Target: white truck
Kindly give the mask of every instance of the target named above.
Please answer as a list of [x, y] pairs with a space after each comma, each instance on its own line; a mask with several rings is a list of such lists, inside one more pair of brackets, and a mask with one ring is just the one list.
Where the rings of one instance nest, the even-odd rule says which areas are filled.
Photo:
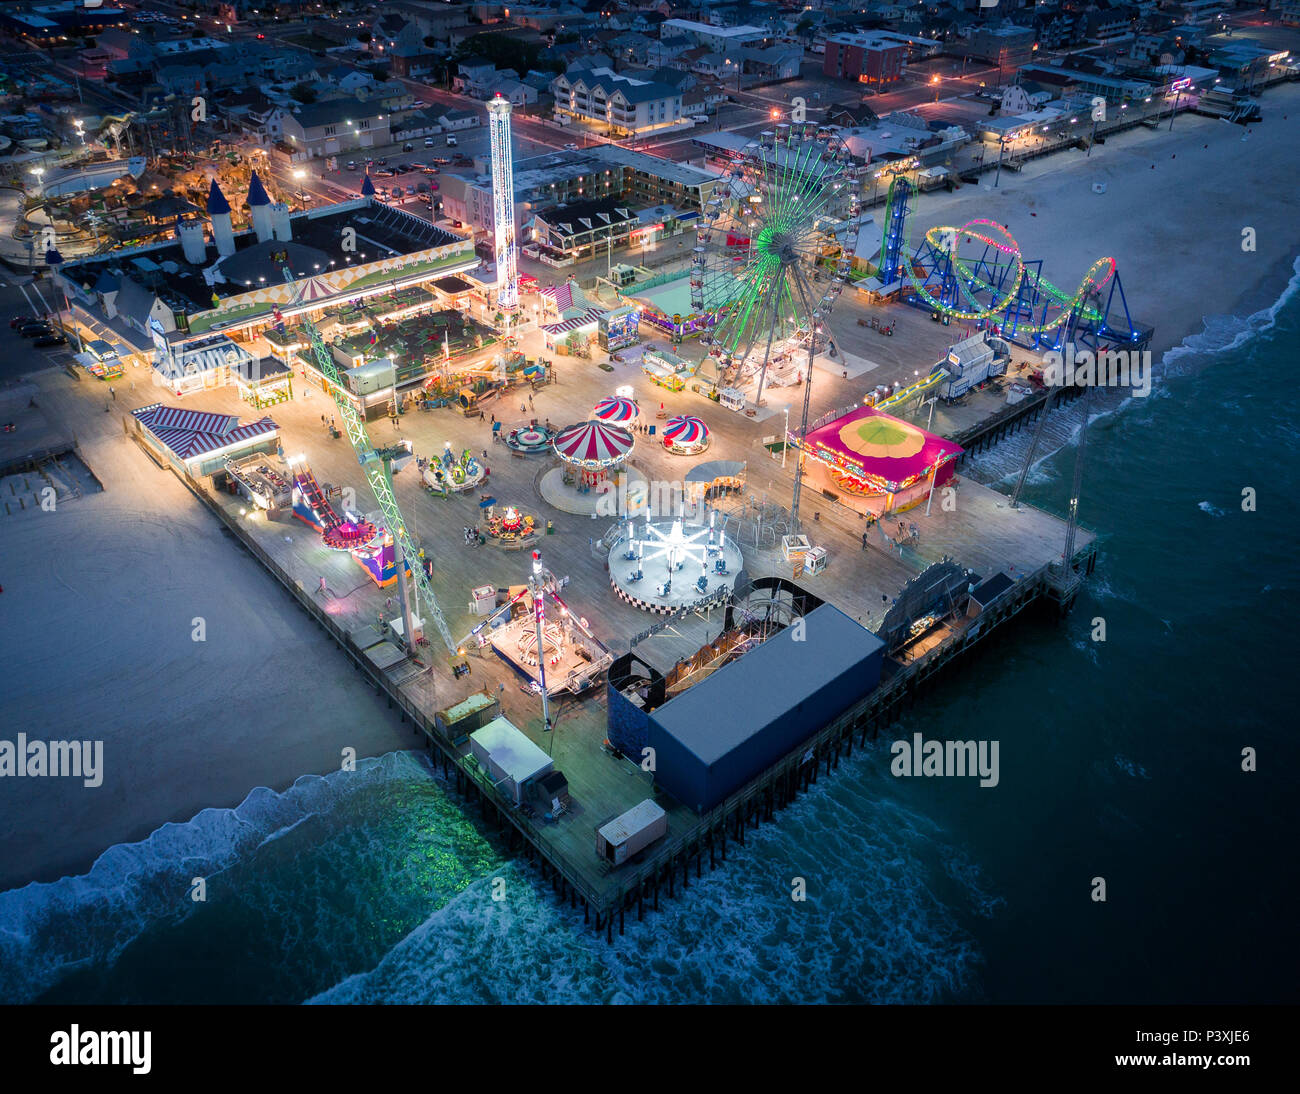
[[620, 865], [667, 833], [667, 820], [665, 811], [652, 800], [645, 799], [618, 817], [608, 822], [597, 831], [596, 842], [596, 855], [616, 865]]

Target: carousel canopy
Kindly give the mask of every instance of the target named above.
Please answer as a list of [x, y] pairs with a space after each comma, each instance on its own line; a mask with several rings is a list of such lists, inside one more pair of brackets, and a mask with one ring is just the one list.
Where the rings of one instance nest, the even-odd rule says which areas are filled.
[[557, 455], [564, 461], [593, 469], [612, 465], [624, 459], [634, 446], [634, 439], [630, 432], [618, 426], [596, 421], [588, 421], [567, 427], [554, 438], [552, 445]]
[[639, 413], [639, 409], [634, 401], [628, 398], [620, 396], [615, 396], [602, 399], [596, 405], [593, 412], [595, 418], [604, 422], [622, 423], [635, 419]]
[[870, 407], [861, 407], [809, 432], [801, 443], [809, 454], [840, 471], [892, 491], [902, 488], [961, 453], [962, 447], [911, 424]]
[[664, 444], [681, 447], [702, 444], [708, 438], [708, 429], [702, 419], [691, 415], [683, 415], [670, 418], [665, 425], [663, 434]]

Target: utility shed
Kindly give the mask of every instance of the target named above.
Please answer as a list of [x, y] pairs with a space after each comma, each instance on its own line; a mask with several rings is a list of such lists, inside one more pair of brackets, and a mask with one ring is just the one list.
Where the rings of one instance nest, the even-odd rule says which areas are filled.
[[684, 804], [700, 812], [711, 809], [785, 755], [793, 751], [845, 709], [872, 691], [880, 679], [884, 642], [831, 605], [825, 603], [804, 616], [802, 628], [788, 627], [650, 713], [646, 744], [655, 749], [656, 783]]
[[526, 785], [534, 778], [552, 769], [552, 760], [547, 754], [504, 717], [497, 717], [470, 735], [471, 751], [476, 760], [489, 774], [494, 784], [518, 804], [522, 802]]

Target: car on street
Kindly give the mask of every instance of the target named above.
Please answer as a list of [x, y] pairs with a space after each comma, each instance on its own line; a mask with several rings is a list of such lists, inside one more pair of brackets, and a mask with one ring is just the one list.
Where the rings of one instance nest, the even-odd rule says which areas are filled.
[[402, 147], [402, 152], [411, 152], [413, 149], [413, 144], [409, 143], [405, 143]]
[[423, 168], [423, 173], [430, 175], [435, 175], [439, 174], [439, 169], [437, 166], [429, 165]]
[[388, 162], [386, 157], [380, 157], [376, 162], [377, 166], [382, 168], [387, 166]]
[[431, 148], [435, 147], [436, 143], [432, 137], [426, 137], [424, 141], [424, 148]]
[[416, 192], [416, 188], [412, 185], [407, 185], [405, 189], [407, 196], [414, 196]]
[[446, 139], [446, 144], [450, 147], [454, 147], [458, 146], [457, 138], [453, 135], [448, 135]]
[[52, 328], [48, 323], [40, 322], [42, 323], [24, 325], [19, 330], [20, 335], [25, 338], [33, 338], [52, 333]]
[[434, 162], [439, 165], [449, 165], [452, 161], [446, 157], [435, 157]]
[[575, 151], [579, 149], [578, 144], [572, 142], [565, 144], [565, 150], [573, 150]]
[[357, 168], [357, 163], [353, 160], [348, 161], [346, 166], [349, 171], [355, 171]]
[[412, 170], [412, 166], [405, 163], [400, 163], [394, 166], [394, 170], [399, 174], [407, 173]]
[[63, 334], [56, 332], [51, 332], [37, 338], [34, 342], [34, 346], [42, 348], [62, 345], [67, 343], [67, 339]]

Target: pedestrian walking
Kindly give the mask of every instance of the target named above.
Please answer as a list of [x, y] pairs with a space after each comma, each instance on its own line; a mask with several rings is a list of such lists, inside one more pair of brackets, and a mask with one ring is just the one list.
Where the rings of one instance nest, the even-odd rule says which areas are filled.
[[327, 587], [326, 583], [326, 579], [322, 576], [320, 576], [319, 581], [319, 590], [322, 594], [326, 592]]
[[116, 393], [114, 388], [110, 384], [109, 390], [111, 398], [115, 401], [116, 397]]
[[864, 531], [861, 536], [862, 546], [863, 551], [867, 550], [868, 546], [868, 534]]

